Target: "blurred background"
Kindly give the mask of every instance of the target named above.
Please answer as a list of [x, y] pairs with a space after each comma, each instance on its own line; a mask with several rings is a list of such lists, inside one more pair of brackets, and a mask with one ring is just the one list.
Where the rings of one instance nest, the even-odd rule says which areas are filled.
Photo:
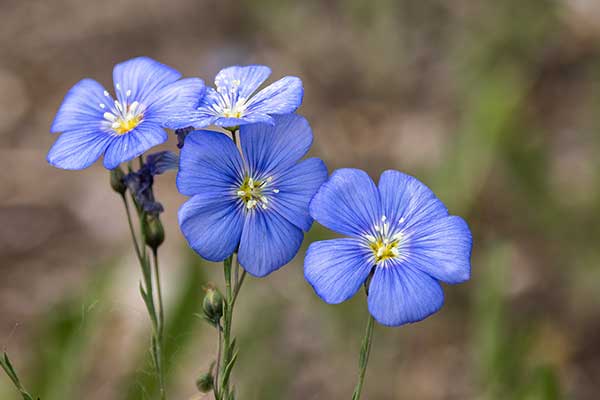
[[[292, 1], [276, 0], [208, 1], [108, 0], [101, 1], [63, 0], [40, 1], [0, 0], [0, 347], [8, 352], [26, 387], [43, 400], [129, 400], [157, 398], [148, 351], [151, 328], [137, 286], [141, 275], [131, 246], [120, 198], [109, 189], [107, 173], [99, 163], [84, 171], [70, 172], [51, 168], [44, 159], [55, 137], [48, 133], [52, 118], [67, 90], [80, 79], [91, 76], [110, 88], [113, 64], [143, 54], [211, 83], [218, 69], [233, 64], [261, 63], [273, 67], [272, 81], [288, 74], [302, 77], [305, 88], [304, 104], [298, 111], [310, 120], [316, 138], [311, 154], [323, 158], [331, 171], [344, 166], [366, 169], [375, 180], [384, 169], [398, 169], [422, 179], [457, 214], [469, 221], [474, 237], [472, 281], [446, 288], [446, 304], [441, 312], [420, 323], [395, 329], [377, 326], [364, 399], [598, 399], [600, 388], [600, 115], [600, 3], [596, 0], [466, 0]], [[307, 244], [330, 234], [315, 224], [294, 262], [263, 280], [248, 278], [240, 295], [233, 326], [242, 350], [234, 375], [240, 399], [349, 399], [355, 382], [358, 352], [366, 318], [364, 294], [336, 307], [321, 302], [303, 278], [302, 259]], [[207, 282], [223, 286], [221, 266], [203, 261], [187, 248], [177, 226], [176, 211], [185, 198], [176, 192], [174, 173], [157, 177], [155, 189], [166, 210], [162, 215], [168, 238], [160, 253], [167, 304], [167, 376], [171, 400], [197, 397], [194, 380], [209, 367], [215, 352], [215, 332], [197, 317]], [[0, 399], [20, 399], [5, 375], [0, 375]], [[174, 134], [166, 148], [176, 149]]]

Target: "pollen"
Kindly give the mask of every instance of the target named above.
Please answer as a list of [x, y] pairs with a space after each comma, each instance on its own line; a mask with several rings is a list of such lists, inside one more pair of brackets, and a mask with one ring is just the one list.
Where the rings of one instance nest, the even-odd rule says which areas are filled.
[[401, 252], [400, 254], [403, 236], [402, 232], [398, 231], [395, 226], [391, 226], [386, 216], [381, 216], [381, 223], [374, 225], [371, 233], [364, 234], [364, 237], [370, 250], [372, 251], [373, 259], [376, 264], [385, 265], [387, 260], [395, 259], [401, 257]]
[[374, 242], [369, 243], [372, 250], [376, 263], [382, 262], [386, 260], [395, 258], [399, 256], [399, 250], [398, 248], [399, 242], [395, 240], [391, 241], [383, 239], [379, 239]]
[[120, 119], [115, 122], [112, 127], [118, 135], [122, 135], [132, 130], [139, 125], [142, 119], [142, 115], [138, 115], [128, 119]]
[[268, 209], [270, 201], [269, 197], [276, 192], [269, 187], [272, 180], [272, 176], [261, 180], [256, 180], [246, 175], [243, 182], [236, 191], [236, 194], [242, 202], [247, 210], [251, 210], [257, 207], [257, 206], [263, 209]]
[[[142, 122], [144, 117], [143, 112], [143, 106], [141, 106], [139, 102], [135, 101], [130, 104], [125, 103], [123, 104], [117, 100], [116, 100], [113, 107], [108, 111], [103, 113], [104, 123], [107, 129], [113, 132], [117, 135], [123, 135], [133, 130]], [[100, 106], [101, 109], [105, 109], [106, 105], [102, 103]]]

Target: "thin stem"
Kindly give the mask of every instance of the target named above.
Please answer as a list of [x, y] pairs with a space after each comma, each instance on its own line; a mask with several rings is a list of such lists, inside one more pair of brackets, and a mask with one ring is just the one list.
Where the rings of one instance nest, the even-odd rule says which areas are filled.
[[238, 283], [235, 288], [232, 303], [232, 308], [235, 303], [242, 285], [246, 276], [246, 270], [243, 270], [241, 277]]
[[126, 212], [127, 218], [128, 223], [134, 247], [137, 257], [140, 262], [142, 262], [142, 260], [138, 242], [134, 227], [132, 222], [130, 208], [126, 197], [124, 193], [121, 196], [123, 201]]
[[153, 249], [154, 271], [157, 289], [158, 305], [159, 314], [158, 323], [159, 342], [162, 344], [163, 340], [164, 326], [164, 310], [162, 292], [161, 285], [160, 272], [157, 253], [157, 249]]
[[226, 288], [226, 292], [224, 309], [223, 342], [223, 351], [221, 367], [220, 395], [222, 399], [227, 399], [229, 394], [229, 381], [228, 376], [225, 375], [225, 371], [230, 362], [233, 351], [231, 344], [232, 343], [231, 332], [231, 327], [233, 308], [233, 294], [231, 282], [231, 272], [233, 255], [224, 261], [224, 273]]
[[218, 339], [218, 343], [216, 361], [216, 365], [215, 374], [213, 382], [213, 389], [215, 400], [219, 400], [219, 375], [222, 353], [222, 328], [220, 323], [221, 322], [217, 323]]
[[358, 381], [355, 388], [353, 395], [352, 400], [359, 400], [361, 395], [364, 379], [368, 363], [370, 353], [372, 338], [374, 323], [374, 318], [369, 314], [365, 335], [362, 342], [359, 359], [359, 374]]

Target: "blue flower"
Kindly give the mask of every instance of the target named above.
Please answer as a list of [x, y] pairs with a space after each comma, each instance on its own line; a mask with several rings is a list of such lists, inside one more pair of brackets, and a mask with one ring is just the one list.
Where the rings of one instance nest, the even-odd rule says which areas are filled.
[[351, 298], [372, 274], [368, 290], [368, 309], [376, 320], [383, 325], [396, 326], [422, 320], [440, 309], [443, 304], [443, 292], [439, 281], [454, 284], [469, 280], [472, 237], [466, 222], [458, 216], [451, 216], [444, 205], [429, 188], [415, 178], [397, 171], [389, 170], [382, 173], [378, 188], [364, 171], [353, 169], [340, 169], [333, 173], [329, 180], [319, 189], [310, 204], [310, 215], [324, 226], [349, 237], [316, 242], [309, 247], [305, 260], [305, 277], [320, 297], [328, 303], [339, 303]]
[[168, 123], [170, 128], [177, 129], [192, 126], [199, 128], [215, 125], [223, 127], [233, 127], [260, 122], [274, 124], [274, 115], [279, 115], [292, 113], [302, 104], [303, 92], [302, 81], [296, 77], [288, 76], [281, 79], [254, 94], [259, 87], [272, 73], [269, 67], [257, 65], [249, 66], [234, 66], [223, 69], [217, 75], [215, 79], [216, 90], [209, 88], [195, 111], [191, 113], [180, 113], [171, 117]]
[[274, 117], [275, 125], [257, 124], [241, 126], [240, 133], [241, 155], [233, 141], [224, 134], [212, 131], [194, 131], [187, 136], [181, 153], [177, 185], [181, 193], [192, 197], [179, 209], [179, 221], [182, 231], [190, 246], [204, 258], [211, 261], [222, 261], [236, 251], [242, 266], [252, 275], [262, 277], [274, 271], [289, 262], [297, 252], [303, 239], [303, 231], [308, 231], [313, 221], [309, 214], [308, 205], [311, 198], [327, 177], [327, 170], [321, 159], [311, 158], [299, 161], [308, 151], [312, 142], [312, 133], [306, 119], [294, 114]]
[[57, 113], [51, 128], [51, 132], [63, 132], [50, 150], [47, 157], [49, 163], [56, 167], [66, 169], [82, 169], [89, 166], [104, 153], [104, 166], [109, 169], [113, 169], [123, 162], [133, 159], [153, 147], [166, 141], [168, 137], [164, 129], [168, 117], [177, 112], [196, 109], [199, 99], [206, 90], [202, 80], [193, 78], [179, 80], [181, 74], [172, 68], [146, 57], [139, 57], [117, 64], [113, 71], [113, 78], [117, 99], [113, 100], [112, 95], [93, 79], [84, 79], [76, 84], [67, 94]]

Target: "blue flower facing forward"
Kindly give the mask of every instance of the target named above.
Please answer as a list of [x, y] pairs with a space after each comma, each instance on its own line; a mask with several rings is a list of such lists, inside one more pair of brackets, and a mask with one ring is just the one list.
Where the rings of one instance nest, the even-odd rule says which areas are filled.
[[113, 71], [113, 80], [115, 85], [116, 101], [96, 80], [84, 79], [76, 84], [67, 94], [57, 113], [50, 132], [62, 132], [47, 156], [48, 162], [55, 167], [66, 169], [82, 169], [89, 166], [104, 153], [104, 166], [109, 169], [113, 169], [121, 163], [137, 157], [152, 147], [164, 142], [169, 138], [164, 129], [167, 119], [175, 113], [184, 113], [195, 109], [205, 90], [203, 81], [196, 78], [189, 78], [180, 80], [181, 74], [173, 69], [147, 57], [139, 57], [117, 64]]
[[259, 277], [265, 276], [289, 262], [298, 251], [303, 239], [303, 232], [309, 229], [313, 221], [308, 210], [309, 201], [327, 177], [327, 170], [321, 159], [313, 158], [299, 161], [308, 151], [312, 142], [312, 132], [306, 120], [298, 115], [274, 116], [274, 125], [256, 124], [242, 126], [239, 133], [242, 155], [232, 140], [222, 133], [211, 131], [194, 131], [187, 136], [180, 157], [180, 167], [177, 178], [177, 186], [181, 193], [192, 197], [179, 209], [179, 222], [183, 233], [191, 247], [203, 257], [211, 261], [222, 261], [237, 250], [240, 263], [250, 274]]
[[321, 224], [337, 232], [351, 237], [315, 242], [309, 247], [305, 260], [305, 277], [322, 299], [329, 303], [339, 303], [351, 298], [373, 273], [368, 289], [368, 308], [374, 318], [383, 325], [396, 326], [422, 320], [440, 309], [443, 304], [443, 292], [439, 281], [453, 284], [469, 280], [472, 237], [466, 222], [458, 216], [451, 216], [444, 205], [429, 188], [415, 178], [397, 171], [389, 170], [382, 173], [378, 188], [364, 171], [353, 169], [340, 169], [319, 189], [310, 204], [310, 215]]
[[277, 81], [256, 93], [261, 84], [270, 76], [271, 72], [269, 67], [258, 65], [249, 66], [234, 66], [223, 69], [217, 75], [215, 79], [216, 90], [209, 88], [195, 111], [191, 113], [179, 113], [171, 117], [169, 121], [169, 127], [176, 129], [192, 126], [196, 128], [201, 128], [213, 125], [224, 127], [233, 127], [260, 122], [274, 124], [273, 116], [292, 113], [302, 104], [303, 92], [302, 82], [298, 77], [287, 76]]

